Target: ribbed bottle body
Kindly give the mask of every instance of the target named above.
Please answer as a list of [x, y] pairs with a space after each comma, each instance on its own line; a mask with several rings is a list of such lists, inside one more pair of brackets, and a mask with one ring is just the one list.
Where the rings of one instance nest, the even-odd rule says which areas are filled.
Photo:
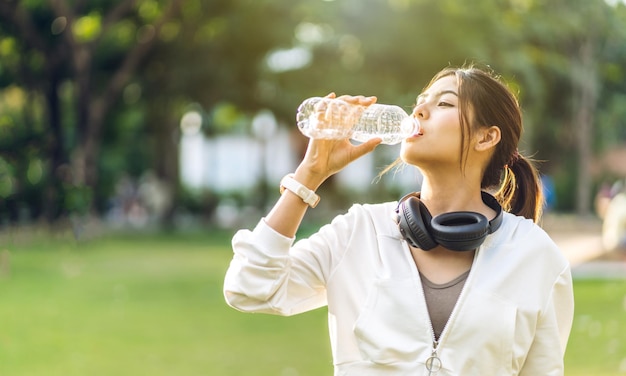
[[299, 106], [296, 119], [299, 130], [307, 137], [321, 139], [342, 139], [349, 138], [361, 142], [378, 137], [382, 139], [384, 144], [396, 144], [418, 131], [418, 123], [401, 108], [395, 105], [373, 104], [369, 106], [353, 105], [338, 99], [314, 97], [306, 100]]

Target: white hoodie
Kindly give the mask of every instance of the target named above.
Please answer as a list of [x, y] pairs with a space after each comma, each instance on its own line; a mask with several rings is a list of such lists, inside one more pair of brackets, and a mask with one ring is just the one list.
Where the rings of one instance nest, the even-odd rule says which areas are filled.
[[[344, 215], [340, 215], [309, 238], [298, 241], [278, 234], [262, 220], [253, 231], [241, 230], [233, 238], [234, 257], [225, 277], [224, 294], [229, 305], [243, 311], [288, 315], [328, 306], [329, 328], [336, 375], [430, 375], [424, 363], [433, 353], [433, 334], [418, 272], [407, 244], [402, 238], [392, 216], [397, 202], [374, 205], [355, 205]], [[567, 261], [547, 234], [532, 221], [504, 212], [502, 225], [494, 234], [489, 235], [476, 254], [470, 274], [436, 348], [442, 367], [437, 376], [529, 375], [533, 376], [564, 375], [563, 358], [572, 323], [574, 306], [571, 272]]]

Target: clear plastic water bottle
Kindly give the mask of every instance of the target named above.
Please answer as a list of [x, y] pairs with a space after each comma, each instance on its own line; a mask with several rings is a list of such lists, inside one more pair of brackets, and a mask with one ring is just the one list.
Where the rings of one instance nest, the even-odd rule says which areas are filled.
[[307, 137], [321, 139], [340, 139], [349, 138], [361, 142], [374, 138], [381, 138], [383, 144], [393, 145], [399, 143], [404, 139], [419, 131], [419, 125], [416, 119], [410, 116], [399, 106], [379, 104], [373, 104], [369, 106], [355, 105], [338, 99], [317, 97], [313, 97], [306, 100], [299, 106], [296, 119], [299, 130]]

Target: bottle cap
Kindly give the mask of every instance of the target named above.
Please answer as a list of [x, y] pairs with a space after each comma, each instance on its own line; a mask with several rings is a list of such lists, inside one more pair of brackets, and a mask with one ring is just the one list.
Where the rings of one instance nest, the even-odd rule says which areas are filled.
[[420, 125], [418, 121], [415, 117], [411, 116], [409, 116], [402, 120], [401, 125], [401, 130], [403, 134], [407, 135], [407, 137], [415, 134], [419, 134], [420, 130]]

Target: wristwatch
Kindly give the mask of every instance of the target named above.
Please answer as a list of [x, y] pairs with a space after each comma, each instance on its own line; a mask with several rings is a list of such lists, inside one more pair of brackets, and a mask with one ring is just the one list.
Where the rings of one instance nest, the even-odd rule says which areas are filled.
[[320, 197], [312, 190], [306, 187], [294, 179], [294, 175], [295, 174], [291, 173], [282, 178], [280, 185], [280, 193], [282, 194], [286, 189], [292, 192], [302, 199], [302, 200], [312, 208], [316, 207], [320, 200]]

